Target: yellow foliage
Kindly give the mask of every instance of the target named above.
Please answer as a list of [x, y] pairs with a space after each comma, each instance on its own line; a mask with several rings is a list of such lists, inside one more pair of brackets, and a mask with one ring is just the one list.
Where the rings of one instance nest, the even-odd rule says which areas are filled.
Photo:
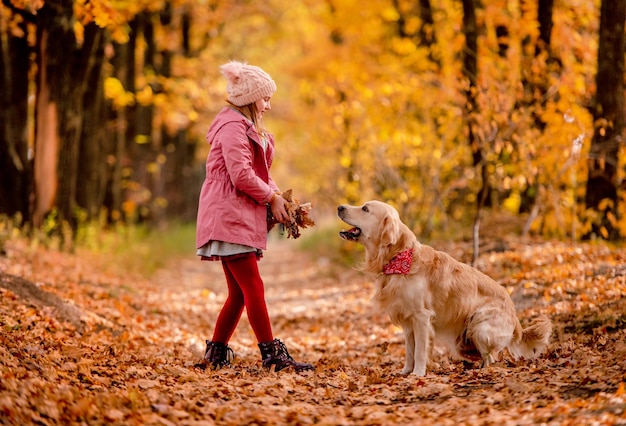
[[600, 233], [603, 238], [606, 239], [609, 237], [609, 233], [606, 227], [605, 226], [601, 226], [600, 229]]
[[340, 163], [343, 168], [349, 168], [352, 163], [350, 157], [346, 156], [342, 156], [340, 159]]
[[152, 102], [153, 96], [152, 88], [148, 85], [146, 85], [145, 87], [136, 94], [136, 99], [138, 103], [145, 106], [150, 104]]
[[76, 21], [74, 23], [74, 32], [78, 43], [82, 43], [84, 39], [84, 27], [80, 22]]
[[169, 204], [167, 199], [163, 197], [156, 197], [154, 201], [154, 204], [158, 207], [162, 208], [166, 208], [168, 205]]
[[[157, 50], [173, 53], [168, 78], [143, 62], [147, 46], [142, 34], [137, 34], [137, 94], [127, 92], [120, 81], [110, 76], [105, 82], [105, 94], [117, 110], [137, 103], [152, 108], [154, 125], [172, 134], [182, 130], [199, 143], [198, 156], [202, 162], [207, 151], [204, 135], [217, 110], [223, 105], [226, 87], [217, 65], [233, 58], [263, 66], [279, 85], [265, 122], [275, 135], [277, 152], [272, 175], [281, 184], [288, 182], [306, 199], [315, 199], [320, 192], [330, 204], [341, 198], [359, 201], [372, 197], [394, 200], [415, 221], [445, 224], [445, 215], [469, 217], [482, 181], [473, 163], [472, 148], [483, 149], [495, 203], [514, 213], [530, 198], [540, 215], [531, 228], [554, 236], [590, 226], [589, 216], [577, 204], [584, 196], [587, 169], [586, 160], [593, 128], [587, 105], [593, 94], [597, 45], [598, 0], [569, 3], [554, 9], [553, 43], [560, 67], [555, 69], [545, 54], [536, 58], [534, 48], [538, 37], [537, 2], [490, 1], [477, 8], [479, 36], [477, 87], [471, 88], [477, 108], [468, 115], [465, 91], [471, 89], [462, 69], [465, 44], [462, 3], [457, 0], [442, 0], [433, 7], [433, 25], [423, 26], [418, 3], [407, 0], [387, 2], [293, 0], [286, 9], [282, 0], [254, 2], [175, 0], [172, 4], [172, 23], [152, 19]], [[161, 0], [77, 0], [75, 32], [80, 40], [84, 25], [93, 22], [108, 29], [117, 44], [127, 42], [132, 19], [140, 12], [162, 12], [164, 4]], [[181, 53], [181, 21], [184, 13], [192, 17], [189, 52]], [[37, 1], [13, 0], [13, 4], [41, 7]], [[496, 34], [500, 25], [509, 31], [505, 38]], [[476, 139], [469, 145], [468, 120]], [[148, 135], [135, 138], [137, 143], [152, 142]], [[507, 51], [499, 52], [501, 42], [506, 42]], [[622, 218], [626, 207], [616, 206]], [[626, 168], [622, 163], [618, 169], [621, 176]]]
[[[81, 0], [74, 1], [74, 12], [78, 23], [83, 26], [93, 22], [101, 28], [107, 28], [110, 32], [113, 40], [118, 43], [126, 43], [129, 39], [129, 34], [130, 28], [128, 24], [134, 17], [138, 13], [143, 10], [149, 4], [151, 0], [140, 0], [136, 1], [122, 0], [99, 0], [95, 1]], [[78, 34], [82, 34], [82, 29], [76, 28]]]
[[104, 85], [104, 89], [106, 98], [111, 100], [113, 104], [116, 109], [122, 108], [134, 104], [135, 97], [131, 92], [127, 92], [124, 88], [120, 80], [113, 77], [109, 77], [105, 79]]
[[137, 209], [137, 203], [132, 200], [127, 200], [123, 202], [122, 207], [122, 211], [126, 214], [124, 215], [128, 216], [132, 217], [135, 213]]
[[160, 94], [157, 94], [152, 97], [153, 103], [155, 106], [160, 107], [166, 105], [167, 105], [168, 98], [166, 94], [158, 93]]
[[44, 6], [44, 0], [11, 0], [11, 4], [16, 8], [25, 10], [31, 13], [35, 13]]
[[400, 55], [409, 55], [416, 52], [417, 48], [416, 44], [412, 40], [405, 38], [399, 38], [397, 37], [393, 39], [392, 48], [394, 52]]
[[503, 207], [510, 212], [515, 214], [519, 213], [519, 209], [521, 205], [521, 197], [519, 193], [517, 192], [513, 192], [510, 196], [503, 201]]
[[398, 20], [400, 16], [398, 12], [395, 8], [391, 7], [385, 7], [383, 10], [381, 15], [383, 19], [389, 22], [394, 22]]
[[600, 211], [604, 211], [610, 209], [612, 209], [614, 206], [613, 200], [606, 198], [602, 200], [601, 200], [598, 206], [597, 210]]
[[140, 144], [146, 144], [150, 142], [150, 137], [147, 135], [145, 135], [139, 134], [135, 136], [135, 143]]
[[147, 172], [153, 174], [160, 172], [161, 168], [156, 162], [152, 162], [148, 164], [146, 168]]

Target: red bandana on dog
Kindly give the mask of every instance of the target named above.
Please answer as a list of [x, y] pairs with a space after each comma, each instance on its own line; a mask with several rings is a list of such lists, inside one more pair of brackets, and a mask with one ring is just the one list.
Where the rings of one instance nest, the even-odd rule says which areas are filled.
[[408, 249], [397, 254], [391, 259], [389, 263], [383, 266], [383, 273], [387, 275], [394, 274], [401, 274], [405, 275], [409, 273], [412, 265], [413, 249]]

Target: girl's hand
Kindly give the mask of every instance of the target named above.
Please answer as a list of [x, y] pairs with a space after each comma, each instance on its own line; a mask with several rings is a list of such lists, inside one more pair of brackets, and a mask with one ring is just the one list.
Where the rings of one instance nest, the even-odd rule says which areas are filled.
[[275, 219], [280, 223], [285, 224], [289, 219], [289, 217], [286, 209], [288, 202], [281, 196], [276, 193], [270, 202], [270, 207], [273, 215]]

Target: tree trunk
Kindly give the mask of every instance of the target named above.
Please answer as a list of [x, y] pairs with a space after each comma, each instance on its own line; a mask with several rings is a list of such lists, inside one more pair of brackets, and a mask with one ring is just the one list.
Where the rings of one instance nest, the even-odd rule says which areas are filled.
[[[134, 145], [135, 133], [135, 116], [136, 106], [132, 105], [115, 110], [111, 104], [108, 111], [110, 126], [114, 129], [109, 136], [113, 141], [108, 152], [107, 163], [108, 175], [104, 206], [109, 212], [108, 220], [115, 221], [122, 219], [124, 198], [123, 189], [123, 175], [124, 163], [128, 167], [130, 163], [129, 156]], [[114, 75], [122, 84], [126, 91], [135, 93], [135, 55], [139, 23], [136, 17], [130, 24], [129, 42], [122, 44], [113, 43], [114, 55], [111, 59]]]
[[[81, 71], [75, 67], [76, 43], [73, 25], [73, 2], [68, 0], [47, 1], [38, 14], [37, 37], [38, 71], [38, 91], [36, 112], [35, 165], [35, 199], [34, 222], [35, 226], [41, 225], [46, 214], [56, 207], [59, 215], [59, 223], [66, 222], [74, 224], [75, 197], [77, 181], [78, 145], [82, 125], [81, 106]], [[62, 56], [59, 52], [67, 53]]]
[[[46, 214], [56, 207], [58, 214], [57, 226], [69, 225], [72, 231], [76, 230], [77, 208], [81, 207], [77, 202], [80, 157], [85, 108], [84, 97], [89, 83], [95, 84], [91, 89], [98, 90], [98, 85], [93, 78], [94, 72], [97, 79], [103, 60], [102, 30], [93, 24], [86, 26], [82, 45], [78, 45], [74, 31], [73, 0], [48, 0], [37, 14], [38, 93], [36, 109], [35, 166], [36, 200], [34, 216], [34, 225], [41, 225]], [[98, 108], [98, 99], [90, 99], [86, 105], [90, 115]], [[83, 150], [86, 161], [97, 161], [101, 159], [92, 158]], [[85, 168], [97, 167], [97, 163], [82, 163]], [[84, 140], [83, 144], [89, 144], [92, 140]], [[81, 185], [90, 183], [88, 178]]]
[[478, 105], [476, 99], [478, 70], [477, 55], [477, 48], [478, 32], [476, 16], [476, 5], [475, 0], [463, 0], [463, 33], [465, 37], [465, 46], [463, 60], [463, 74], [467, 81], [465, 112], [468, 142], [472, 151], [473, 164], [482, 179], [482, 184], [477, 197], [477, 207], [473, 230], [474, 251], [472, 265], [477, 260], [478, 254], [480, 219], [481, 211], [485, 204], [489, 190], [488, 174], [483, 144], [476, 135], [475, 126], [477, 126], [476, 117], [478, 113]]
[[[543, 115], [548, 99], [554, 94], [549, 85], [547, 74], [551, 72], [560, 72], [561, 63], [559, 59], [553, 55], [551, 45], [551, 34], [553, 23], [554, 0], [538, 0], [537, 19], [539, 26], [539, 36], [534, 46], [528, 46], [532, 39], [528, 37], [523, 40], [524, 47], [530, 47], [530, 49], [522, 48], [521, 74], [523, 91], [523, 98], [516, 103], [515, 110], [526, 110], [533, 121], [534, 127], [539, 132], [543, 132], [546, 126]], [[534, 220], [541, 208], [540, 204], [542, 200], [538, 199], [538, 195], [541, 191], [538, 185], [537, 173], [527, 176], [529, 184], [521, 194], [519, 213], [531, 213], [528, 220]], [[525, 231], [530, 229], [530, 223], [526, 222]], [[530, 55], [524, 54], [527, 50], [534, 53]]]
[[[131, 201], [137, 209], [134, 213], [139, 221], [150, 221], [152, 217], [151, 206], [155, 189], [156, 182], [159, 178], [157, 171], [156, 152], [160, 144], [160, 133], [153, 131], [154, 106], [137, 104], [135, 108], [134, 125], [134, 138], [128, 141], [131, 143], [130, 156], [130, 161], [133, 166], [131, 178], [136, 189], [132, 192], [126, 194], [126, 199]], [[143, 69], [135, 71], [151, 74], [157, 74], [155, 63], [157, 52], [153, 20], [155, 15], [149, 12], [143, 12], [137, 16], [138, 22], [138, 34], [143, 34], [145, 49], [143, 57]], [[161, 92], [161, 86], [153, 81], [148, 81], [151, 85], [152, 91], [155, 95]]]
[[[32, 189], [32, 164], [28, 155], [28, 107], [27, 103], [28, 95], [28, 77], [30, 48], [26, 36], [16, 37], [7, 32], [0, 32], [0, 183], [0, 212], [12, 216], [20, 213], [22, 221], [30, 221], [29, 200]], [[27, 34], [27, 24], [23, 22], [18, 25]]]
[[536, 56], [539, 56], [540, 51], [550, 51], [551, 39], [551, 33], [553, 25], [553, 14], [554, 0], [539, 0], [538, 5], [539, 40], [536, 46]]
[[[45, 216], [54, 208], [58, 182], [57, 168], [58, 164], [59, 148], [58, 121], [58, 105], [54, 101], [55, 97], [52, 92], [55, 82], [48, 80], [54, 78], [54, 65], [49, 63], [55, 59], [48, 45], [50, 36], [42, 27], [41, 31], [38, 26], [38, 91], [36, 99], [35, 125], [34, 188], [35, 196], [33, 214], [33, 223], [35, 227], [40, 227], [43, 223]], [[42, 8], [41, 17], [45, 13]]]
[[593, 112], [595, 126], [589, 156], [585, 203], [587, 208], [599, 211], [602, 220], [593, 224], [592, 233], [613, 241], [620, 236], [616, 227], [619, 182], [617, 173], [619, 148], [623, 141], [624, 119], [624, 56], [625, 40], [624, 33], [626, 17], [626, 0], [603, 0], [601, 6], [600, 30], [598, 56], [598, 69], [596, 77], [597, 90]]
[[474, 127], [476, 124], [474, 117], [477, 112], [477, 103], [476, 99], [478, 67], [477, 60], [477, 44], [478, 34], [475, 9], [475, 0], [463, 0], [463, 31], [465, 38], [465, 46], [463, 58], [463, 74], [467, 82], [465, 112], [468, 125], [468, 141], [472, 150], [473, 160], [473, 165], [478, 166], [483, 163], [484, 157], [482, 144], [475, 135]]
[[108, 141], [104, 105], [103, 64], [105, 47], [108, 42], [108, 32], [93, 24], [89, 24], [85, 29], [85, 40], [83, 49], [88, 49], [94, 54], [81, 56], [89, 62], [81, 65], [86, 69], [87, 84], [83, 102], [84, 108], [84, 124], [80, 144], [78, 171], [78, 183], [76, 197], [77, 204], [86, 211], [86, 220], [91, 220], [97, 218], [104, 203], [107, 174], [106, 163], [107, 158], [106, 146]]
[[[180, 137], [178, 144], [178, 150], [177, 161], [174, 173], [180, 177], [180, 187], [185, 188], [181, 202], [179, 219], [185, 222], [191, 222], [195, 221], [197, 212], [196, 206], [198, 197], [198, 189], [202, 183], [196, 181], [195, 165], [194, 161], [197, 144], [189, 142], [188, 131], [178, 133], [183, 133]], [[190, 41], [191, 16], [187, 10], [182, 17], [181, 31], [182, 45], [183, 53], [185, 57], [191, 57], [193, 53], [191, 50]]]

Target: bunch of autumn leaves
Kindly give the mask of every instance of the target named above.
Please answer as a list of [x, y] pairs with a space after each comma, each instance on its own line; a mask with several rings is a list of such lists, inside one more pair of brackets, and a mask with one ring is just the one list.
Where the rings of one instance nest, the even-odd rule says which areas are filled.
[[[305, 228], [314, 226], [315, 222], [309, 217], [308, 212], [312, 208], [311, 203], [302, 203], [297, 199], [293, 198], [292, 189], [289, 189], [279, 194], [288, 202], [286, 208], [289, 218], [287, 223], [282, 224], [287, 232], [287, 238], [298, 239], [301, 235], [300, 230]], [[270, 209], [268, 207], [268, 232], [277, 224], [279, 223], [273, 216]]]

